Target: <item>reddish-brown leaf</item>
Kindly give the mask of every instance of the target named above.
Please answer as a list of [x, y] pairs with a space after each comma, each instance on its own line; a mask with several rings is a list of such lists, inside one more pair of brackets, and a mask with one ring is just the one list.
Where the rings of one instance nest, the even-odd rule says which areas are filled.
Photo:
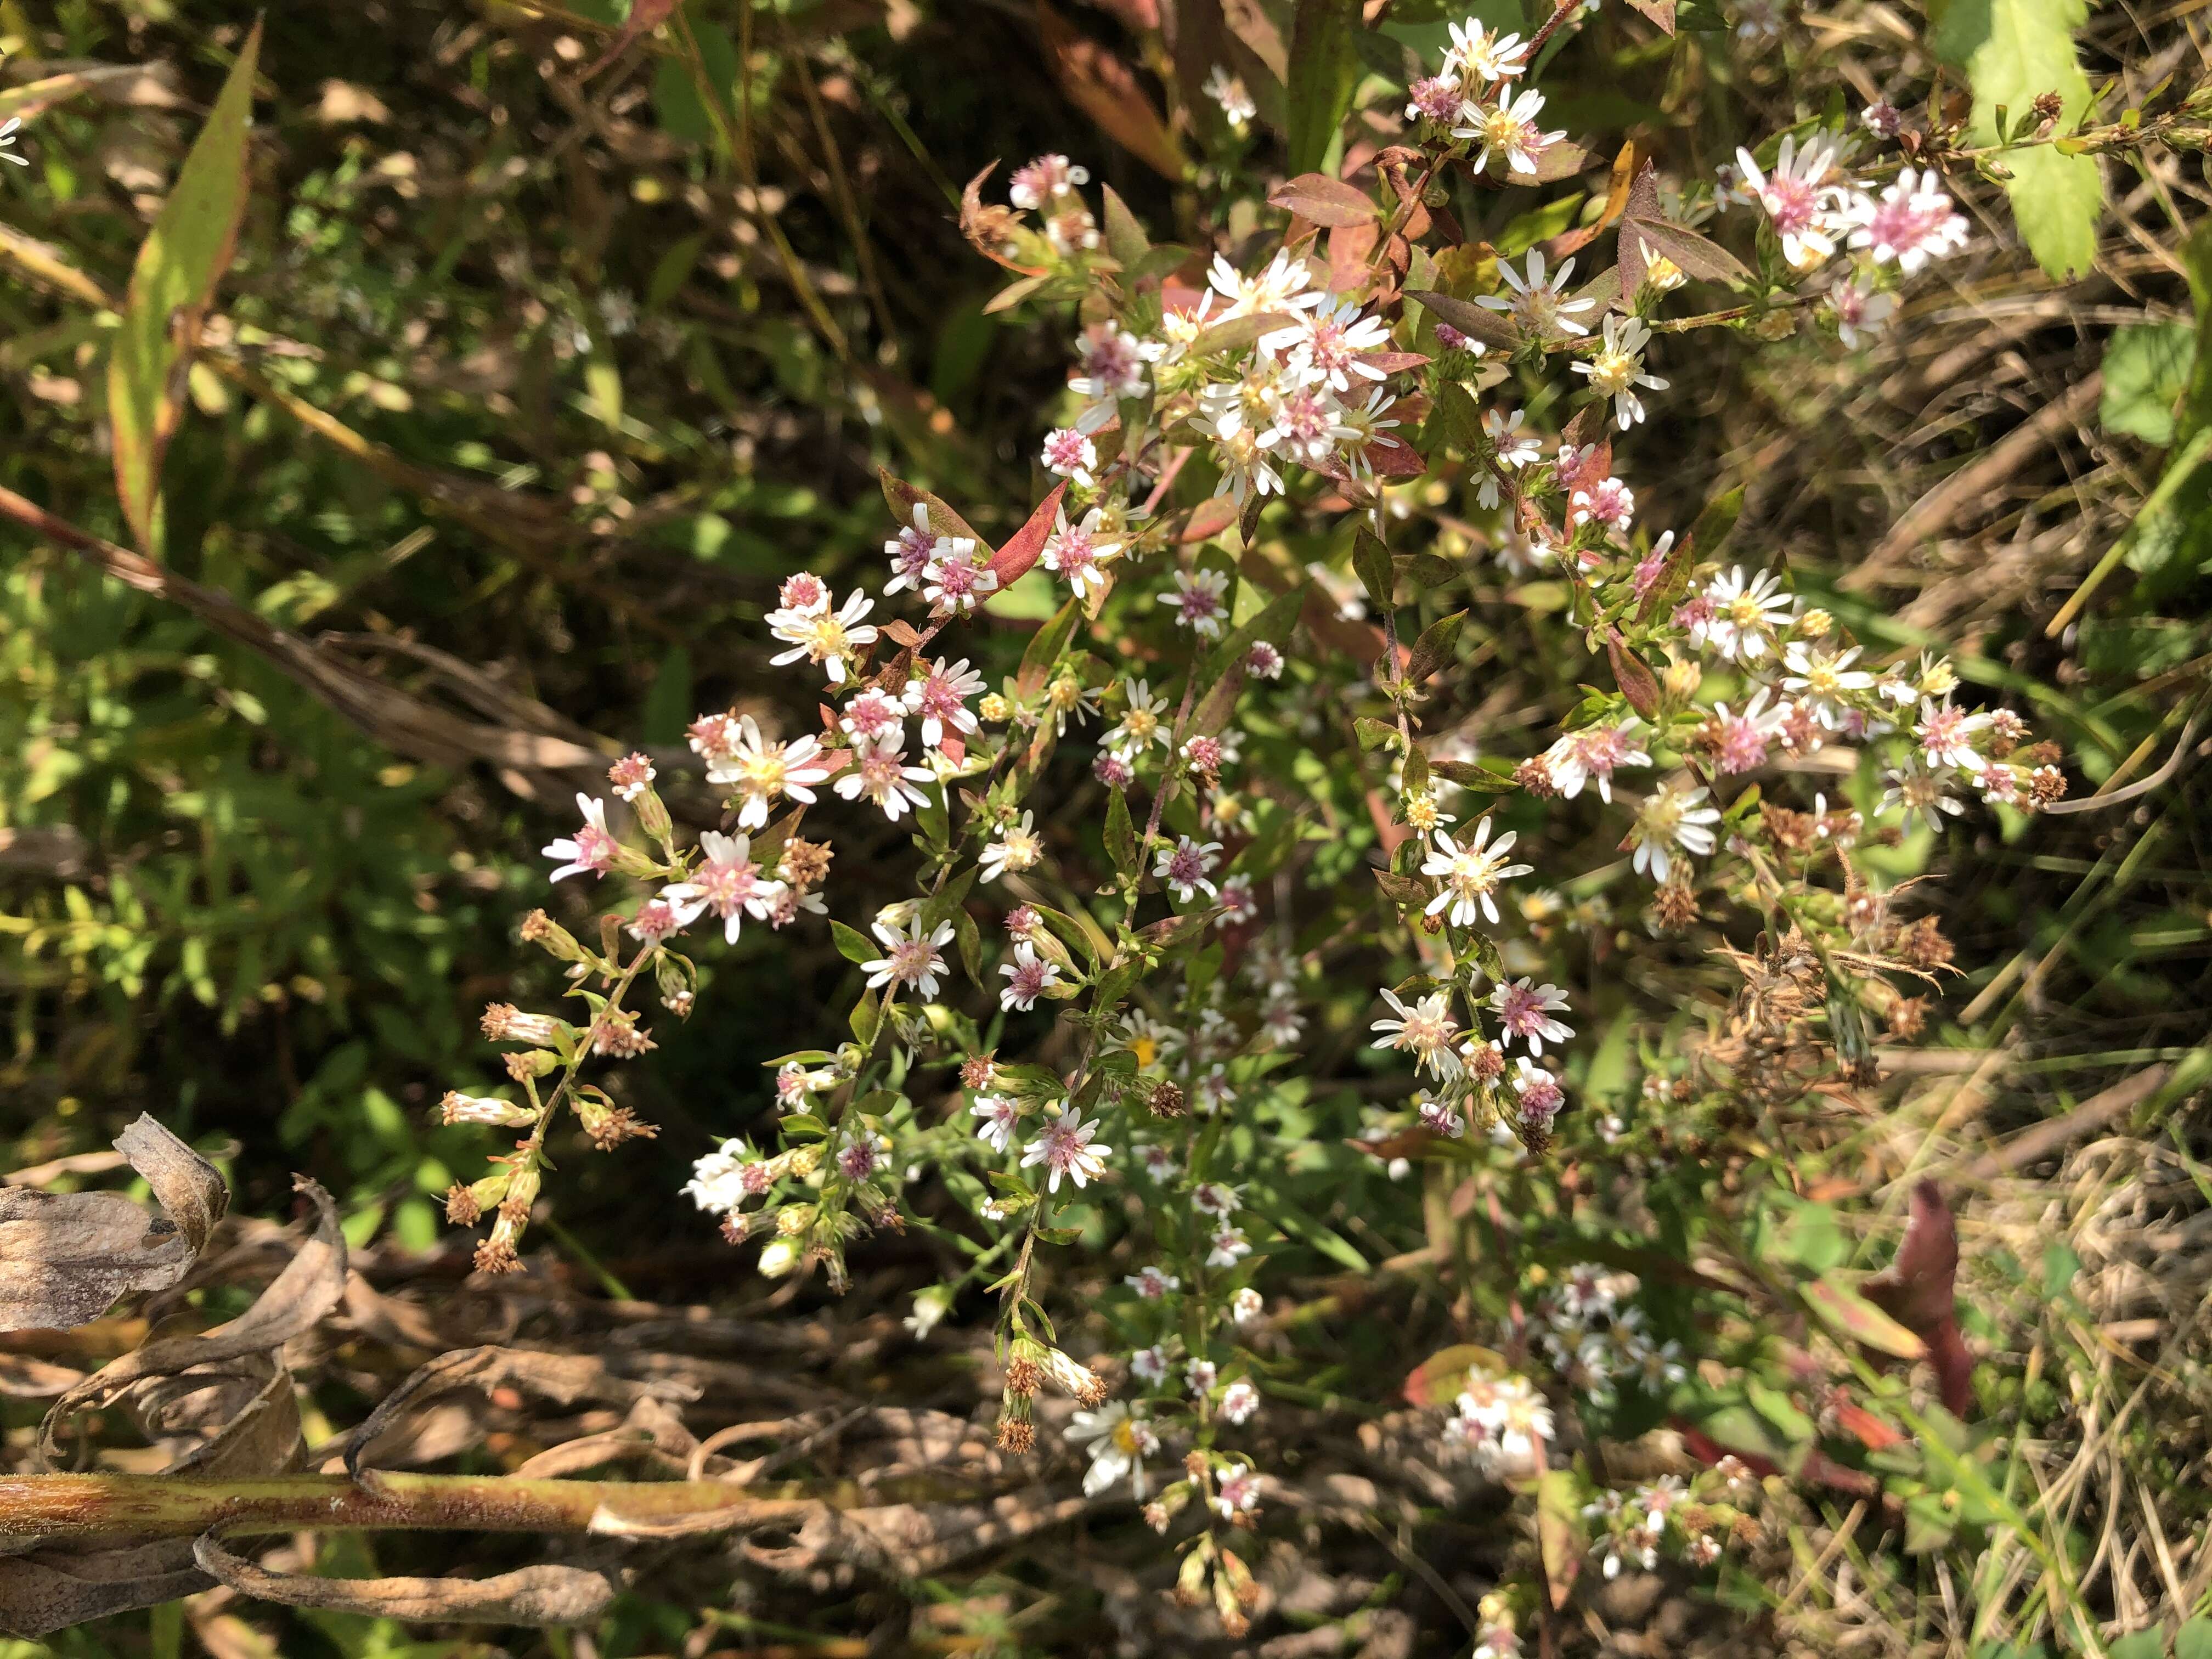
[[1378, 206], [1364, 191], [1322, 173], [1307, 173], [1287, 180], [1269, 194], [1270, 204], [1286, 210], [1320, 226], [1348, 227], [1369, 222], [1379, 217]]
[[1048, 61], [1060, 89], [1109, 136], [1166, 178], [1180, 183], [1187, 171], [1187, 161], [1172, 132], [1128, 64], [1109, 48], [1079, 32], [1042, 0], [1036, 0], [1035, 13]]
[[1441, 1350], [1416, 1367], [1406, 1379], [1402, 1392], [1408, 1403], [1418, 1407], [1449, 1405], [1464, 1389], [1470, 1371], [1478, 1367], [1497, 1372], [1506, 1369], [1501, 1358], [1495, 1351], [1475, 1345], [1462, 1344]]
[[1944, 1404], [1954, 1414], [1964, 1417], [1972, 1407], [1972, 1361], [1956, 1319], [1955, 1282], [1959, 1250], [1955, 1223], [1937, 1185], [1931, 1180], [1921, 1180], [1914, 1188], [1906, 1231], [1891, 1266], [1863, 1283], [1860, 1292], [1925, 1342]]
[[1053, 529], [1067, 487], [1064, 481], [1053, 489], [1019, 529], [994, 553], [990, 564], [1000, 590], [1007, 588], [1035, 566]]

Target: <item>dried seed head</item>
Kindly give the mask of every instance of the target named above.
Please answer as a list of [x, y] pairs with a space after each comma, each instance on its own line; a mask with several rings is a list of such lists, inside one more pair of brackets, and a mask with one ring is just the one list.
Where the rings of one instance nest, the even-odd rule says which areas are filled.
[[470, 1188], [456, 1182], [448, 1189], [445, 1196], [445, 1213], [449, 1223], [460, 1227], [474, 1227], [482, 1218], [482, 1208]]
[[658, 1047], [636, 1024], [636, 1016], [632, 1012], [611, 1011], [592, 1028], [592, 1048], [594, 1054], [619, 1059], [634, 1058]]
[[1147, 1107], [1155, 1116], [1163, 1119], [1176, 1119], [1184, 1115], [1188, 1108], [1184, 1091], [1171, 1080], [1160, 1079], [1152, 1085], [1146, 1100]]
[[820, 884], [827, 876], [834, 854], [831, 846], [793, 837], [787, 842], [777, 867], [778, 877], [802, 893]]
[[1033, 1425], [1027, 1420], [1002, 1419], [998, 1425], [997, 1443], [1000, 1449], [1013, 1455], [1025, 1455], [1034, 1449], [1035, 1437]]
[[1948, 965], [1954, 958], [1954, 948], [1942, 932], [1937, 918], [1925, 915], [1899, 929], [1893, 949], [1899, 960], [1917, 969], [1930, 969]]
[[1004, 1390], [1006, 1396], [1025, 1399], [1034, 1395], [1042, 1382], [1042, 1371], [1035, 1361], [1026, 1357], [1017, 1357], [1010, 1363], [1006, 1374]]
[[512, 1080], [520, 1083], [533, 1080], [558, 1062], [550, 1054], [541, 1050], [510, 1051], [502, 1056], [502, 1065]]
[[720, 1229], [720, 1234], [726, 1242], [733, 1246], [743, 1243], [748, 1236], [750, 1229], [749, 1218], [743, 1213], [734, 1211], [726, 1214], [722, 1219]]
[[608, 1108], [594, 1103], [580, 1103], [579, 1112], [586, 1133], [598, 1151], [609, 1152], [629, 1139], [657, 1139], [658, 1127], [639, 1119], [630, 1109], [624, 1107]]
[[1925, 998], [1900, 998], [1887, 1013], [1887, 1024], [1891, 1035], [1899, 1041], [1910, 1042], [1917, 1038], [1924, 1030], [1928, 1002]]
[[1650, 908], [1651, 917], [1660, 929], [1666, 932], [1680, 932], [1695, 924], [1701, 916], [1694, 890], [1686, 881], [1669, 881], [1656, 889]]
[[963, 1060], [961, 1070], [963, 1085], [970, 1091], [983, 1091], [990, 1089], [995, 1072], [994, 1054], [989, 1054], [969, 1056]]
[[505, 1240], [495, 1238], [480, 1243], [474, 1255], [473, 1265], [475, 1271], [489, 1274], [503, 1274], [520, 1271], [519, 1256], [512, 1243]]
[[1540, 799], [1557, 796], [1558, 790], [1550, 766], [1541, 755], [1523, 761], [1514, 771], [1514, 781], [1519, 787]]

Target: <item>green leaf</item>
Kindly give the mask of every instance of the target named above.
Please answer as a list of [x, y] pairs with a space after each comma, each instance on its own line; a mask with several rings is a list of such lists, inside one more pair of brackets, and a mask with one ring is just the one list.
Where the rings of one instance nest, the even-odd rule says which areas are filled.
[[1457, 641], [1468, 613], [1463, 610], [1437, 619], [1424, 630], [1413, 648], [1407, 672], [1407, 679], [1418, 685], [1452, 661]]
[[1493, 1350], [1479, 1346], [1463, 1344], [1448, 1347], [1431, 1356], [1409, 1374], [1403, 1387], [1404, 1398], [1415, 1407], [1447, 1406], [1465, 1389], [1471, 1370], [1478, 1369], [1494, 1374], [1508, 1369], [1502, 1357]]
[[1376, 605], [1382, 610], [1391, 610], [1395, 583], [1395, 569], [1386, 545], [1372, 532], [1362, 527], [1357, 532], [1353, 557], [1354, 570]]
[[162, 456], [180, 421], [185, 373], [219, 280], [231, 262], [248, 194], [247, 137], [261, 29], [257, 21], [135, 262], [109, 364], [109, 397], [114, 471], [122, 511], [143, 549], [158, 554], [161, 538], [157, 501]]
[[1909, 1498], [1905, 1504], [1905, 1549], [1909, 1554], [1928, 1553], [1948, 1546], [1957, 1528], [1956, 1511], [1946, 1506], [1939, 1494], [1922, 1493]]
[[1081, 613], [1080, 599], [1070, 599], [1058, 610], [1050, 621], [1032, 637], [1024, 653], [1018, 672], [1018, 684], [1026, 694], [1042, 688], [1048, 676], [1066, 648]]
[[1540, 1554], [1550, 1602], [1554, 1610], [1564, 1607], [1589, 1546], [1583, 1527], [1577, 1484], [1571, 1470], [1551, 1468], [1540, 1476], [1537, 1485], [1537, 1527]]
[[2212, 1659], [2212, 1620], [2200, 1616], [2186, 1620], [2176, 1633], [2173, 1649], [2174, 1659]]
[[956, 930], [956, 941], [963, 967], [970, 981], [979, 985], [984, 985], [980, 931], [972, 916], [964, 908], [955, 911], [951, 918]]
[[[2056, 91], [2061, 99], [2060, 131], [2077, 125], [2090, 108], [2091, 86], [2076, 58], [2071, 32], [2085, 21], [2087, 0], [1947, 0], [1934, 9], [1931, 44], [1939, 57], [1964, 72], [1974, 94], [1969, 142], [1983, 145], [1997, 143], [1996, 109], [2026, 110], [2039, 95]], [[2051, 144], [2008, 150], [2002, 159], [2011, 175], [2005, 185], [2022, 238], [2046, 273], [2061, 279], [2087, 273], [2094, 262], [2097, 226], [2103, 207], [2103, 184], [2097, 161], [2090, 155], [2067, 155]]]
[[1140, 225], [1122, 198], [1109, 185], [1103, 189], [1103, 225], [1109, 254], [1122, 267], [1124, 284], [1134, 282], [1132, 272], [1140, 266], [1152, 246]]
[[2110, 1659], [2166, 1659], [2166, 1641], [2162, 1630], [2153, 1628], [2134, 1632], [2112, 1641], [2106, 1649]]
[[865, 1049], [872, 1048], [882, 1019], [882, 1006], [874, 990], [869, 990], [850, 1012], [848, 1024], [855, 1041]]
[[2199, 225], [2182, 250], [2195, 313], [2196, 348], [2175, 431], [2175, 442], [2185, 444], [2212, 422], [2212, 226]]
[[1829, 1272], [1802, 1288], [1802, 1295], [1809, 1310], [1834, 1332], [1881, 1352], [1906, 1360], [1921, 1358], [1927, 1350], [1921, 1339], [1863, 1296], [1840, 1274]]
[[857, 965], [882, 959], [883, 953], [867, 937], [851, 927], [833, 919], [830, 923], [834, 940], [842, 955]]
[[2194, 328], [2176, 320], [2122, 325], [2110, 338], [2103, 359], [2100, 422], [2109, 431], [2124, 433], [2161, 447], [2172, 443], [2175, 430], [2175, 409], [2188, 383], [2196, 343]]
[[1285, 645], [1301, 612], [1310, 583], [1303, 582], [1273, 599], [1240, 627], [1208, 656], [1206, 666], [1206, 681], [1216, 680], [1233, 665], [1243, 661], [1255, 644], [1264, 642], [1281, 650]]
[[1139, 867], [1139, 850], [1125, 789], [1110, 790], [1104, 835], [1106, 850], [1117, 869], [1125, 875], [1133, 873]]
[[1358, 0], [1297, 0], [1293, 19], [1286, 89], [1288, 134], [1286, 171], [1296, 175], [1321, 167], [1347, 114], [1361, 69], [1355, 37], [1361, 26]]

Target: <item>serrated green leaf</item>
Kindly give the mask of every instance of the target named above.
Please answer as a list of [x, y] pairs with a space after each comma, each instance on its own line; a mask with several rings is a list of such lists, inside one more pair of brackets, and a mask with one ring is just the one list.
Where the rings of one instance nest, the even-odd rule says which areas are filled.
[[2172, 441], [2176, 427], [2175, 409], [2189, 382], [2191, 365], [2196, 349], [2196, 331], [2191, 325], [2174, 320], [2122, 325], [2110, 337], [2103, 357], [2100, 422], [2109, 431], [2124, 433], [2161, 447]]
[[[2001, 106], [2024, 112], [2039, 95], [2056, 91], [2061, 99], [2060, 130], [2077, 125], [2090, 107], [2091, 88], [2076, 56], [2072, 33], [2087, 18], [2087, 0], [1945, 0], [1934, 9], [1930, 43], [1940, 58], [1964, 72], [1974, 95], [1970, 141], [1983, 145], [1997, 143], [1996, 112]], [[2097, 227], [2103, 208], [2103, 184], [2097, 161], [2089, 155], [2067, 155], [2051, 144], [2007, 150], [2002, 160], [2011, 176], [2004, 184], [2023, 240], [2047, 274], [2063, 278], [2085, 274], [2094, 264]]]

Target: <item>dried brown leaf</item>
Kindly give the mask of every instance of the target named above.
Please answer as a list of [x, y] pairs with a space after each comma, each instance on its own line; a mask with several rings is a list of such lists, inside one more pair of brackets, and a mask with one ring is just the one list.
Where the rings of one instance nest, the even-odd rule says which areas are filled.
[[228, 1189], [215, 1168], [150, 1117], [141, 1115], [114, 1143], [149, 1185], [166, 1213], [159, 1218], [118, 1194], [52, 1194], [21, 1188], [0, 1188], [0, 1330], [74, 1327], [96, 1318], [124, 1296], [168, 1288], [190, 1271], [228, 1204]]
[[480, 1580], [432, 1577], [340, 1579], [271, 1571], [229, 1552], [210, 1534], [195, 1541], [192, 1556], [204, 1571], [240, 1594], [283, 1605], [421, 1622], [465, 1622], [542, 1626], [586, 1624], [599, 1616], [635, 1574], [625, 1567], [538, 1564]]

